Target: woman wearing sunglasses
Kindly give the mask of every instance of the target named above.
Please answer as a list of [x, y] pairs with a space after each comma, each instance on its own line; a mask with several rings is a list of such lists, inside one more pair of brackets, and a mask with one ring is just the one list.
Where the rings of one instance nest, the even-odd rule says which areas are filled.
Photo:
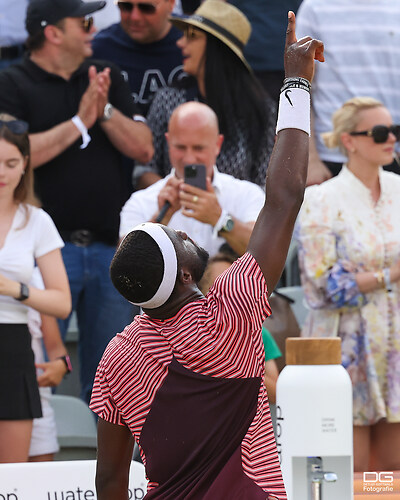
[[[65, 318], [71, 310], [71, 301], [68, 281], [60, 250], [63, 243], [50, 217], [42, 210], [36, 207], [33, 192], [33, 182], [30, 164], [30, 150], [26, 123], [4, 114], [0, 114], [0, 463], [27, 461], [32, 427], [32, 420], [42, 416], [34, 359], [31, 347], [31, 337], [27, 326], [28, 306], [44, 314]], [[45, 286], [43, 291], [29, 285], [35, 262], [41, 272]]]
[[218, 169], [222, 172], [230, 174], [238, 178], [252, 181], [264, 187], [267, 163], [274, 144], [276, 110], [273, 101], [266, 96], [261, 85], [255, 77], [243, 54], [243, 49], [250, 35], [251, 27], [246, 17], [235, 7], [225, 2], [214, 0], [205, 0], [192, 16], [173, 17], [170, 22], [183, 31], [183, 37], [176, 43], [182, 50], [184, 71], [195, 79], [196, 86], [183, 88], [164, 88], [157, 92], [147, 116], [148, 123], [153, 132], [155, 154], [149, 165], [162, 177], [168, 174], [171, 168], [165, 136], [172, 111], [179, 105], [190, 100], [200, 100], [210, 106], [217, 114], [220, 131], [225, 136], [217, 162]]
[[371, 98], [361, 97], [348, 100], [333, 116], [333, 131], [322, 135], [327, 147], [339, 147], [348, 159], [338, 176], [320, 185], [308, 187], [299, 217], [296, 233], [298, 238], [301, 276], [310, 312], [301, 335], [318, 337], [339, 336], [342, 340], [342, 363], [351, 377], [353, 388], [354, 464], [355, 471], [400, 470], [400, 176], [383, 170], [381, 166], [390, 163], [395, 155], [395, 146], [400, 137], [400, 126], [393, 125], [390, 113], [380, 102]]

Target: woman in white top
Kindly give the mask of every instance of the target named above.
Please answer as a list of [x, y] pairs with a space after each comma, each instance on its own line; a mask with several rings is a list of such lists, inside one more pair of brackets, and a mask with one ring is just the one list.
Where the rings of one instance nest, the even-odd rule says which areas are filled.
[[297, 231], [300, 246], [299, 251], [301, 276], [307, 300], [311, 310], [302, 332], [304, 336], [339, 336], [342, 340], [342, 363], [350, 375], [353, 386], [354, 464], [355, 471], [400, 470], [400, 175], [383, 171], [381, 166], [390, 163], [393, 157], [395, 144], [400, 138], [400, 125], [394, 125], [389, 112], [380, 102], [371, 98], [361, 97], [348, 100], [333, 116], [333, 131], [322, 135], [328, 147], [340, 147], [349, 160], [337, 177], [306, 190], [305, 200], [299, 215]]
[[[26, 123], [4, 114], [0, 114], [0, 462], [21, 462], [27, 460], [33, 419], [42, 415], [30, 335], [27, 325], [28, 305], [41, 313], [66, 318], [72, 308], [68, 281], [60, 250], [63, 243], [50, 217], [42, 210], [34, 206], [33, 181], [29, 158], [29, 142]], [[35, 261], [43, 277], [45, 289], [41, 290], [27, 285], [31, 280]]]

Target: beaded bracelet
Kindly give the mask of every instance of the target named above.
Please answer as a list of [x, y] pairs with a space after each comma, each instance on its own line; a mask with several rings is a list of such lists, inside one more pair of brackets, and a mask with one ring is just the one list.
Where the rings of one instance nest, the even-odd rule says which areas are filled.
[[304, 85], [306, 87], [310, 90], [311, 90], [311, 85], [310, 81], [305, 78], [301, 77], [287, 77], [289, 78], [285, 78], [283, 82], [283, 86], [293, 83]]
[[292, 82], [294, 83], [289, 83], [285, 85], [281, 88], [280, 92], [283, 92], [289, 89], [298, 88], [302, 89], [310, 93], [310, 91], [308, 87], [299, 82]]

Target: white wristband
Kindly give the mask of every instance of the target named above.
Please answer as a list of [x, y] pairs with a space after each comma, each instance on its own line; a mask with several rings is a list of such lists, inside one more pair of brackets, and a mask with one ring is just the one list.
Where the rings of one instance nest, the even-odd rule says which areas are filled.
[[301, 88], [289, 88], [280, 93], [279, 109], [276, 129], [276, 133], [284, 129], [293, 128], [302, 130], [310, 136], [310, 94], [308, 91]]
[[147, 121], [145, 117], [141, 115], [137, 114], [134, 114], [136, 115], [133, 115], [133, 121], [137, 122], [141, 122], [145, 124], [147, 124]]
[[87, 147], [91, 140], [91, 138], [86, 127], [79, 116], [75, 115], [72, 119], [73, 124], [74, 124], [81, 134], [82, 138], [82, 143], [80, 147], [80, 149], [84, 149]]
[[213, 229], [212, 237], [215, 239], [218, 238], [219, 234], [218, 234], [220, 230], [224, 227], [226, 216], [227, 218], [228, 212], [225, 210], [223, 208], [220, 216], [218, 220]]

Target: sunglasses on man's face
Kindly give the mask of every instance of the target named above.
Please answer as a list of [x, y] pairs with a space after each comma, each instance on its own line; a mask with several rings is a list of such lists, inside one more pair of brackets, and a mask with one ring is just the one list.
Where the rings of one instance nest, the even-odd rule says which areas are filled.
[[92, 16], [86, 16], [82, 21], [82, 28], [85, 33], [89, 33], [94, 23], [94, 20]]
[[0, 128], [4, 126], [8, 128], [12, 133], [19, 135], [26, 133], [28, 130], [28, 123], [24, 121], [20, 120], [15, 120], [5, 121], [0, 119]]
[[400, 125], [393, 125], [389, 126], [381, 125], [375, 125], [371, 130], [358, 132], [356, 131], [350, 132], [350, 135], [355, 136], [365, 136], [372, 137], [375, 143], [379, 144], [384, 143], [388, 140], [389, 134], [390, 132], [396, 137], [396, 141], [400, 141]]
[[127, 13], [131, 13], [136, 5], [136, 7], [137, 7], [142, 14], [145, 14], [150, 15], [155, 13], [157, 9], [157, 6], [151, 3], [140, 2], [134, 3], [135, 2], [121, 1], [117, 1], [116, 3], [119, 8], [121, 12]]

